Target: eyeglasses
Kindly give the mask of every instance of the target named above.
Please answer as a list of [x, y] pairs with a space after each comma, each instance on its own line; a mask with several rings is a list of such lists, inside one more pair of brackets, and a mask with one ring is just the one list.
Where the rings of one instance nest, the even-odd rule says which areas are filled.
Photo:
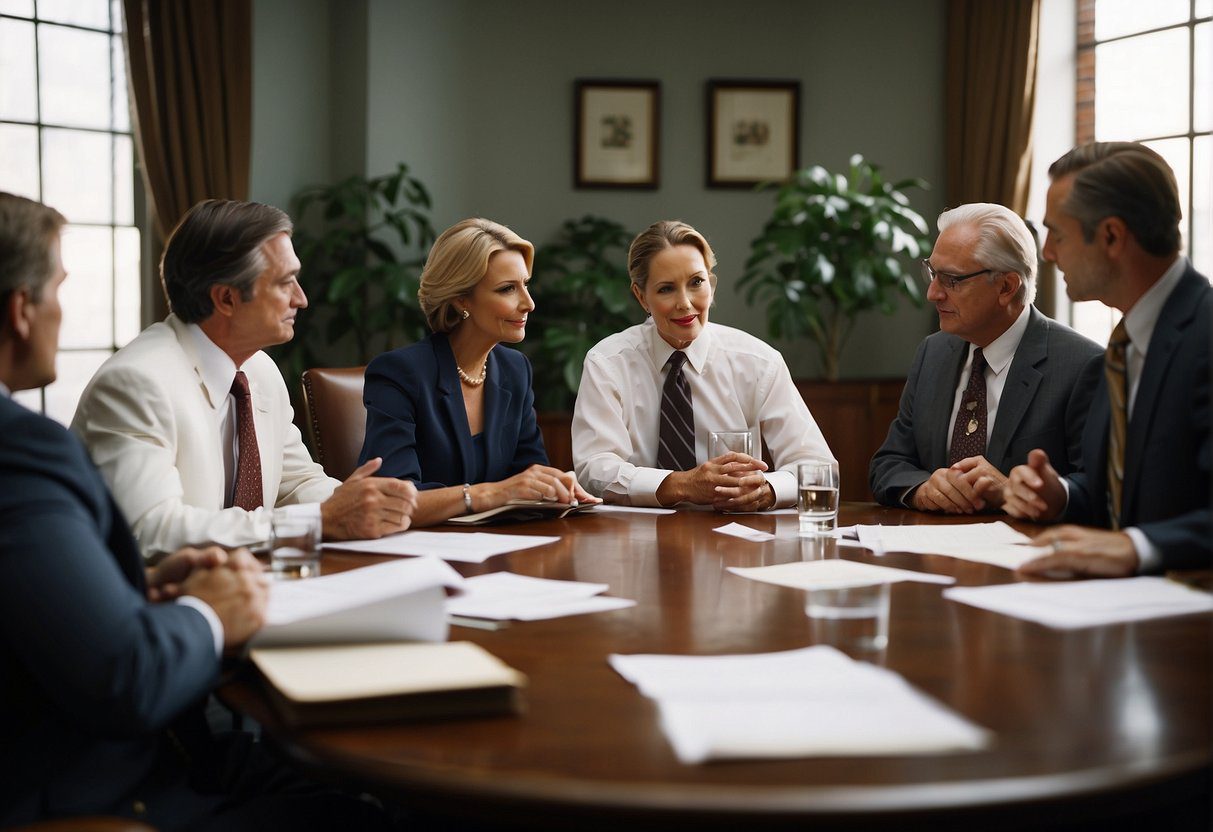
[[953, 290], [963, 281], [982, 274], [991, 273], [991, 269], [984, 269], [961, 275], [955, 275], [935, 270], [928, 260], [924, 259], [921, 263], [921, 273], [923, 281], [928, 285], [936, 278], [946, 289]]

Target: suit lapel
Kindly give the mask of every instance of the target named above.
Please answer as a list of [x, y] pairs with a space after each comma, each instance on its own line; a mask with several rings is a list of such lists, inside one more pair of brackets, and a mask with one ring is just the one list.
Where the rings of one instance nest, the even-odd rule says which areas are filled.
[[433, 343], [438, 373], [438, 388], [441, 407], [448, 421], [449, 430], [448, 435], [455, 437], [460, 451], [464, 482], [470, 482], [473, 477], [473, 449], [469, 425], [456, 368], [456, 363], [447, 338], [443, 336], [434, 338]]
[[486, 451], [485, 472], [494, 471], [504, 467], [508, 460], [503, 460], [503, 449], [500, 440], [500, 427], [508, 410], [513, 395], [500, 384], [502, 376], [499, 360], [491, 360], [485, 385], [484, 408], [484, 432]]
[[[204, 431], [190, 431], [191, 442], [203, 442], [208, 444], [204, 458], [210, 460], [216, 459], [223, 460], [228, 458], [222, 445], [218, 422], [221, 408], [228, 405], [227, 391], [214, 391], [214, 396], [206, 384], [200, 359], [194, 347], [193, 340], [183, 323], [171, 313], [166, 320], [172, 331], [178, 345], [192, 369], [194, 374], [192, 382], [198, 392], [199, 399], [206, 405], [205, 418], [208, 428]], [[195, 479], [197, 494], [210, 494], [214, 506], [221, 508], [227, 506], [230, 494], [225, 493], [225, 479], [224, 466], [211, 464], [203, 467], [193, 466], [190, 476]], [[200, 413], [196, 418], [203, 418]]]
[[956, 337], [949, 337], [947, 343], [947, 357], [938, 363], [939, 369], [923, 386], [927, 397], [925, 419], [930, 431], [930, 455], [925, 468], [932, 471], [947, 465], [948, 452], [947, 445], [949, 423], [956, 390], [967, 354], [968, 343]]
[[1028, 325], [1013, 357], [999, 402], [994, 428], [988, 444], [986, 458], [997, 467], [1005, 470], [1004, 459], [1011, 440], [1015, 435], [1043, 379], [1043, 374], [1035, 368], [1047, 359], [1047, 346], [1048, 322], [1036, 309], [1032, 307]]

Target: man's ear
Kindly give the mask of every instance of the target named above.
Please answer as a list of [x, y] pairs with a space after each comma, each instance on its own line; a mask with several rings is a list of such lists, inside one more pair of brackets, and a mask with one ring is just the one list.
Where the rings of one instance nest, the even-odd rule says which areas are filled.
[[1015, 272], [1007, 272], [1003, 274], [1003, 282], [999, 290], [998, 297], [999, 304], [1003, 306], [1008, 306], [1013, 302], [1023, 282], [1021, 276]]
[[215, 283], [210, 286], [209, 293], [215, 312], [226, 317], [231, 317], [234, 313], [241, 298], [238, 290], [229, 285]]
[[25, 286], [21, 286], [12, 291], [6, 299], [3, 314], [3, 321], [6, 329], [10, 330], [18, 341], [29, 341], [32, 332], [35, 304], [31, 303], [29, 288]]
[[1101, 221], [1096, 234], [1096, 240], [1102, 245], [1109, 256], [1117, 256], [1123, 252], [1129, 236], [1129, 231], [1125, 222], [1120, 217], [1110, 216]]

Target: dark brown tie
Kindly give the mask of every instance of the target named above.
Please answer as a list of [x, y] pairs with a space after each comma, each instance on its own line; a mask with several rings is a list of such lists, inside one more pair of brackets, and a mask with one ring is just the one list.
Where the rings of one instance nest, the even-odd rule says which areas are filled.
[[986, 449], [987, 423], [987, 395], [984, 371], [986, 364], [981, 348], [977, 348], [974, 352], [971, 372], [967, 386], [961, 397], [961, 402], [953, 429], [948, 462], [950, 466], [963, 459], [975, 456], [984, 456]]
[[663, 388], [660, 410], [659, 443], [656, 467], [669, 470], [686, 471], [696, 467], [694, 415], [690, 388], [683, 370], [687, 357], [683, 351], [674, 351], [668, 360], [669, 370]]
[[1119, 529], [1122, 504], [1125, 447], [1127, 427], [1127, 387], [1126, 354], [1130, 341], [1122, 318], [1113, 331], [1105, 355], [1105, 371], [1108, 388], [1110, 409], [1109, 438], [1107, 456], [1108, 503], [1112, 529]]
[[230, 391], [236, 402], [237, 412], [238, 465], [232, 506], [250, 511], [263, 506], [262, 475], [249, 386], [247, 378], [242, 371], [237, 371]]

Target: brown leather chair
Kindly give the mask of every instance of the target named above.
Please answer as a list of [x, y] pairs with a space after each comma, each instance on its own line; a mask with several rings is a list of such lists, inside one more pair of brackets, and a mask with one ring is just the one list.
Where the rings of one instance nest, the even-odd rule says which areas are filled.
[[304, 419], [315, 456], [329, 477], [344, 480], [355, 470], [364, 440], [366, 415], [363, 399], [364, 375], [365, 367], [346, 368], [312, 368], [302, 373]]

